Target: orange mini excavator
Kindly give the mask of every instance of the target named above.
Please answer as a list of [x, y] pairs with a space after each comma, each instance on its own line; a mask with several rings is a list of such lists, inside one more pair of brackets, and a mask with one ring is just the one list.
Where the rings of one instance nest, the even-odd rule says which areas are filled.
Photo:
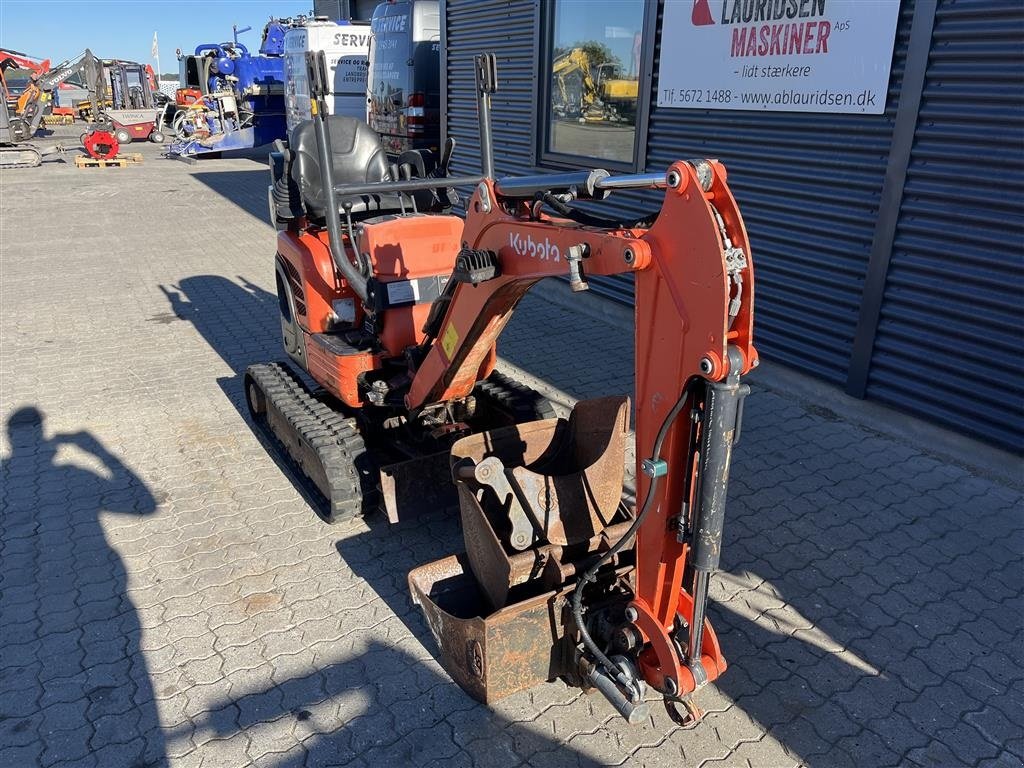
[[[753, 277], [747, 235], [723, 167], [715, 160], [677, 161], [660, 173], [615, 176], [601, 170], [495, 179], [489, 106], [497, 78], [493, 54], [476, 57], [482, 174], [449, 177], [450, 140], [437, 163], [425, 152], [406, 153], [390, 166], [373, 131], [360, 121], [326, 114], [324, 54], [309, 56], [313, 119], [297, 127], [272, 156], [271, 212], [280, 229], [275, 264], [285, 349], [292, 361], [321, 386], [315, 393], [286, 364], [254, 365], [246, 374], [246, 395], [255, 420], [270, 430], [329, 502], [322, 515], [336, 521], [384, 506], [393, 520], [414, 502], [458, 506], [466, 551], [417, 568], [408, 575], [413, 599], [423, 610], [448, 672], [469, 694], [486, 703], [555, 677], [602, 693], [631, 724], [648, 717], [647, 687], [660, 691], [678, 723], [699, 718], [690, 694], [725, 671], [726, 663], [706, 615], [709, 581], [719, 564], [731, 452], [737, 439], [746, 387], [740, 377], [758, 363], [752, 343]], [[494, 372], [497, 339], [523, 295], [542, 277], [565, 277], [574, 291], [586, 290], [588, 275], [635, 274], [637, 505], [624, 501], [624, 468], [630, 416], [630, 398], [617, 396], [578, 402], [568, 419], [555, 419], [541, 397]], [[618, 221], [578, 208], [576, 200], [602, 201], [622, 190], [656, 190], [661, 209], [640, 220]], [[464, 219], [446, 213], [456, 202], [454, 187], [472, 188]], [[440, 453], [444, 471], [427, 470]]]

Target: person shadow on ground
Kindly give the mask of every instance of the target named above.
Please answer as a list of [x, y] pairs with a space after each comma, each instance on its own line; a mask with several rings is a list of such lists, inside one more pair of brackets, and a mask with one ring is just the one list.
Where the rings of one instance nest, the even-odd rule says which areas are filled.
[[[7, 420], [10, 453], [0, 464], [0, 765], [77, 765], [81, 760], [106, 767], [166, 764], [164, 740], [146, 662], [140, 648], [141, 627], [136, 608], [127, 593], [127, 572], [117, 552], [109, 544], [101, 520], [101, 513], [141, 516], [154, 514], [158, 506], [147, 485], [87, 431], [45, 436], [45, 416], [38, 408], [22, 407]], [[74, 465], [58, 454], [66, 446], [72, 447]]]

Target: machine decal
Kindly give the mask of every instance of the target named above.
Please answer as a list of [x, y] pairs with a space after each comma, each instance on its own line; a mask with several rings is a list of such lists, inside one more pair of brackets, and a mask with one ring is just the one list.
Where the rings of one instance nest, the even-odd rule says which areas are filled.
[[526, 255], [543, 260], [560, 261], [561, 252], [558, 246], [552, 243], [546, 238], [543, 242], [535, 241], [531, 235], [523, 236], [517, 232], [511, 232], [509, 236], [509, 245], [518, 255]]
[[395, 281], [387, 284], [388, 303], [391, 305], [416, 302], [419, 298], [418, 282], [414, 281]]
[[442, 338], [442, 348], [446, 357], [451, 360], [459, 342], [459, 335], [453, 323], [449, 323], [444, 332]]

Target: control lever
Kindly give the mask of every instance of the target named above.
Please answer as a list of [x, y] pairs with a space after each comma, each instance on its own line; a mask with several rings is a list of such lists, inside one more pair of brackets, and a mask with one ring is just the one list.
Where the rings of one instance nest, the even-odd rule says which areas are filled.
[[456, 144], [454, 138], [448, 137], [446, 140], [440, 161], [435, 171], [435, 175], [441, 178], [449, 176], [449, 168], [451, 160]]
[[[445, 142], [440, 161], [432, 173], [432, 175], [440, 179], [448, 178], [449, 174], [450, 163], [456, 146], [456, 142], [452, 137], [448, 137]], [[437, 194], [438, 198], [449, 207], [453, 207], [459, 204], [459, 198], [454, 188], [449, 187], [438, 189]]]

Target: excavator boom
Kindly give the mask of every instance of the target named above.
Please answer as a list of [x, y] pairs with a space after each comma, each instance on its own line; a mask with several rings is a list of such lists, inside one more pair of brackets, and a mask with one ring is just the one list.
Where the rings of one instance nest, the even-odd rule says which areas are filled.
[[[758, 362], [752, 343], [752, 274], [747, 237], [723, 167], [715, 161], [675, 162], [665, 174], [598, 178], [595, 184], [622, 189], [664, 189], [661, 209], [650, 228], [621, 226], [601, 229], [564, 218], [531, 212], [538, 189], [549, 195], [585, 188], [589, 174], [580, 174], [578, 185], [561, 182], [557, 177], [482, 181], [469, 202], [462, 257], [493, 267], [494, 275], [477, 283], [456, 283], [444, 319], [436, 326], [436, 338], [410, 386], [407, 403], [411, 409], [465, 397], [516, 305], [534, 283], [547, 276], [567, 277], [573, 289], [585, 289], [588, 276], [634, 273], [636, 277], [636, 425], [638, 498], [646, 500], [635, 513], [633, 587], [628, 607], [631, 625], [644, 640], [645, 648], [635, 663], [645, 682], [674, 699], [682, 698], [725, 670], [725, 661], [705, 621], [708, 579], [718, 566], [729, 461], [745, 389], [738, 379]], [[443, 609], [415, 571], [410, 584], [435, 626], [441, 626]], [[680, 621], [700, 632], [679, 637]], [[564, 525], [571, 526], [569, 509], [560, 507]], [[507, 660], [481, 660], [483, 667], [506, 664]], [[636, 707], [620, 702], [627, 718]], [[683, 583], [688, 564], [693, 574], [690, 584]], [[693, 656], [680, 652], [679, 647], [698, 649]], [[708, 417], [696, 426], [693, 420], [699, 413]]]

